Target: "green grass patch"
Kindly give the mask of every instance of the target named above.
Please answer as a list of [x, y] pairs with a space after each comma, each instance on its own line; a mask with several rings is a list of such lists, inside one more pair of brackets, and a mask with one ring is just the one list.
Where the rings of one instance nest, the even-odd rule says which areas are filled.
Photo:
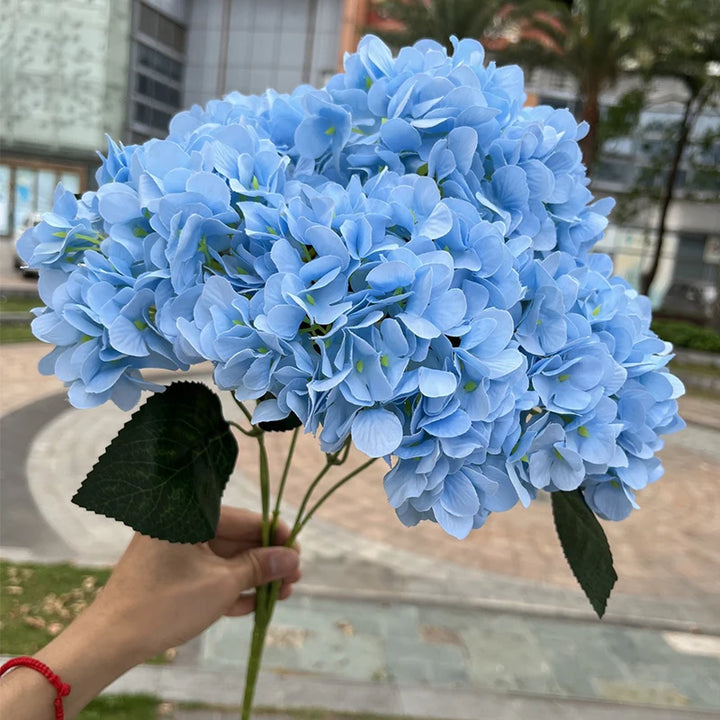
[[43, 303], [37, 298], [15, 297], [8, 297], [0, 295], [0, 314], [5, 313], [10, 313], [29, 312], [34, 308], [42, 306]]
[[80, 568], [67, 564], [45, 565], [0, 561], [0, 653], [10, 655], [30, 655], [36, 652], [70, 623], [93, 599], [110, 574], [110, 570]]
[[[32, 655], [58, 634], [93, 601], [98, 591], [108, 580], [111, 570], [107, 568], [83, 568], [68, 564], [52, 564], [16, 563], [0, 560], [0, 654], [13, 655]], [[148, 662], [155, 664], [163, 664], [171, 661], [175, 654], [174, 648], [153, 658]]]
[[24, 342], [37, 341], [30, 328], [30, 324], [4, 323], [0, 320], [0, 344], [6, 344]]
[[92, 701], [78, 716], [78, 720], [156, 720], [158, 716], [158, 710], [159, 702], [155, 697], [138, 695], [136, 696], [102, 696]]
[[651, 328], [662, 339], [672, 343], [675, 347], [714, 353], [720, 353], [720, 333], [712, 329], [698, 326], [688, 322], [656, 319], [652, 323]]
[[720, 367], [718, 367], [707, 365], [699, 365], [682, 363], [675, 361], [671, 361], [669, 367], [672, 372], [679, 375], [700, 375], [709, 377], [720, 378]]
[[688, 385], [686, 388], [686, 396], [693, 398], [701, 399], [705, 401], [720, 403], [720, 393], [703, 387], [702, 389]]
[[[32, 319], [29, 315], [31, 309], [41, 306], [42, 304], [39, 298], [15, 297], [12, 296], [8, 297], [0, 294], [0, 344], [32, 341], [36, 339], [33, 335], [30, 329], [30, 320]], [[10, 322], [3, 322], [3, 314], [28, 313], [28, 323]]]

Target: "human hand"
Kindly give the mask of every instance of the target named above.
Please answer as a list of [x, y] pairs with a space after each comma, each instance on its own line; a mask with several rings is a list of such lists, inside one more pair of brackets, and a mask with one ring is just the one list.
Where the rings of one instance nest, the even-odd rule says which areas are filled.
[[139, 640], [139, 662], [167, 649], [179, 645], [196, 636], [223, 615], [238, 616], [253, 612], [255, 603], [254, 587], [276, 580], [283, 580], [279, 597], [282, 601], [291, 595], [291, 584], [300, 579], [299, 554], [296, 548], [282, 547], [291, 532], [285, 523], [279, 523], [275, 538], [276, 547], [261, 548], [261, 516], [246, 510], [223, 506], [221, 512], [216, 537], [207, 543], [191, 545], [171, 543], [136, 534], [95, 602], [95, 611], [121, 624]]
[[[73, 688], [64, 701], [65, 717], [70, 720], [106, 686], [133, 666], [169, 648], [183, 643], [200, 633], [223, 615], [242, 615], [252, 612], [255, 602], [254, 594], [245, 593], [258, 585], [281, 579], [280, 600], [291, 594], [291, 585], [300, 578], [298, 549], [283, 547], [261, 547], [261, 519], [256, 513], [223, 506], [215, 539], [203, 544], [174, 544], [136, 534], [117, 565], [110, 579], [92, 604], [64, 631], [34, 656]], [[53, 717], [54, 688], [39, 673], [27, 668], [18, 668], [2, 678], [0, 685], [0, 716], [21, 720], [38, 720]], [[280, 522], [274, 542], [284, 544], [289, 536], [289, 528]]]

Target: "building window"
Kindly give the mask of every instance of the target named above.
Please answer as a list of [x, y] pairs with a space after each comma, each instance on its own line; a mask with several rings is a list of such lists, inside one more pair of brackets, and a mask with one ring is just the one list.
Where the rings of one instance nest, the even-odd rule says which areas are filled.
[[624, 155], [612, 155], [608, 153], [600, 156], [593, 168], [593, 178], [594, 182], [602, 184], [609, 184], [624, 189], [632, 186], [636, 177], [636, 168], [632, 156]]
[[137, 122], [143, 125], [153, 128], [167, 128], [172, 117], [171, 113], [162, 110], [148, 105], [141, 102], [136, 102], [134, 108], [134, 117]]
[[17, 235], [19, 231], [32, 222], [35, 216], [52, 210], [56, 186], [61, 182], [66, 190], [76, 194], [86, 190], [86, 172], [84, 168], [71, 166], [47, 166], [39, 163], [35, 164], [9, 162], [0, 166], [0, 237], [8, 238]]
[[136, 75], [136, 84], [135, 88], [137, 93], [144, 96], [175, 107], [179, 106], [181, 101], [181, 93], [179, 89], [140, 73]]
[[138, 41], [137, 46], [137, 63], [140, 68], [152, 71], [165, 78], [175, 82], [180, 83], [182, 79], [182, 72], [183, 68], [182, 63], [161, 52], [154, 49]]
[[183, 82], [186, 30], [183, 25], [142, 1], [136, 0], [133, 25], [131, 72], [131, 86], [128, 125], [128, 140], [133, 143], [141, 143], [151, 138], [166, 135], [171, 117], [181, 109]]
[[185, 28], [179, 23], [140, 1], [138, 11], [138, 22], [137, 26], [138, 32], [181, 54], [185, 53]]

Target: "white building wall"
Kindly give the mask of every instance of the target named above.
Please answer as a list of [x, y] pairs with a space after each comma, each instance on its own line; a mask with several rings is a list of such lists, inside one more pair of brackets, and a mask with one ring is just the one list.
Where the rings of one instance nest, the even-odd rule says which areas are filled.
[[234, 90], [249, 94], [259, 94], [271, 87], [281, 92], [287, 92], [306, 81], [320, 87], [337, 68], [340, 29], [342, 17], [342, 0], [222, 0], [193, 2], [190, 15], [185, 82], [185, 105], [201, 104]]
[[127, 76], [130, 0], [1, 0], [0, 5], [0, 143], [6, 151], [18, 147], [41, 147], [55, 152], [92, 151], [105, 145], [104, 134], [121, 135], [123, 128]]

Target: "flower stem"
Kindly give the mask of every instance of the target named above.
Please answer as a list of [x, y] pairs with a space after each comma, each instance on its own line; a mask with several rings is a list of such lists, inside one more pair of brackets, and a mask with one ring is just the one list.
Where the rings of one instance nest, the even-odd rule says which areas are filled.
[[333, 466], [329, 459], [328, 459], [320, 472], [316, 476], [308, 488], [304, 496], [297, 514], [295, 524], [292, 531], [294, 531], [297, 526], [310, 499], [311, 494], [325, 475], [331, 468]]
[[299, 513], [286, 545], [291, 546], [299, 533], [322, 504], [339, 488], [374, 463], [378, 458], [371, 458], [359, 466], [339, 480], [328, 489], [303, 517]]
[[259, 433], [257, 428], [253, 428], [252, 430], [247, 430], [243, 428], [240, 424], [230, 420], [227, 421], [230, 426], [234, 427], [247, 437], [258, 437]]
[[[250, 720], [257, 682], [259, 675], [267, 633], [282, 585], [282, 580], [256, 587], [256, 602], [253, 631], [247, 669], [241, 716], [242, 720]], [[264, 432], [257, 427], [258, 433], [254, 435], [258, 441], [259, 453], [259, 468], [262, 508], [262, 546], [268, 546], [273, 542], [280, 511], [280, 503], [289, 473], [298, 435], [299, 428], [295, 430], [285, 463], [274, 509], [270, 516], [270, 489], [268, 456], [264, 441]], [[303, 500], [294, 525], [286, 545], [291, 547], [298, 534], [310, 518], [330, 495], [341, 486], [373, 463], [375, 458], [370, 459], [340, 479], [305, 513], [312, 493], [322, 479], [333, 466], [342, 464], [347, 460], [350, 448], [349, 439], [342, 448], [335, 453], [327, 453], [325, 465], [312, 482]], [[249, 421], [252, 415], [238, 402]]]
[[232, 395], [233, 399], [240, 409], [243, 414], [252, 425], [252, 414], [247, 408], [244, 403], [237, 399], [233, 393]]
[[268, 605], [268, 585], [256, 588], [256, 607], [254, 617], [254, 624], [246, 676], [241, 716], [242, 720], [250, 720], [257, 681], [261, 665], [267, 631], [275, 604]]
[[319, 483], [328, 471], [334, 466], [342, 465], [348, 458], [350, 447], [350, 438], [348, 438], [342, 447], [336, 453], [326, 453], [326, 464], [311, 483], [302, 500], [296, 518], [295, 526], [297, 526], [309, 501], [312, 494]]
[[[272, 583], [256, 587], [256, 602], [253, 631], [247, 668], [242, 709], [242, 720], [249, 720], [262, 659], [266, 634], [273, 612], [275, 600], [270, 601], [273, 595]], [[264, 441], [264, 432], [257, 427], [259, 431], [256, 435], [259, 453], [259, 475], [261, 494], [262, 517], [261, 530], [262, 547], [268, 547], [271, 543], [270, 496], [270, 484], [268, 456]], [[248, 419], [249, 413], [242, 404], [238, 403]]]
[[259, 448], [259, 463], [262, 513], [262, 543], [263, 547], [268, 547], [271, 543], [270, 530], [271, 526], [270, 515], [270, 486], [268, 457], [264, 441], [264, 433], [261, 432], [257, 437]]
[[295, 448], [299, 434], [300, 427], [296, 427], [293, 433], [291, 441], [278, 490], [275, 504], [271, 520], [270, 536], [273, 542], [280, 514], [280, 506], [286, 483], [289, 473]]

